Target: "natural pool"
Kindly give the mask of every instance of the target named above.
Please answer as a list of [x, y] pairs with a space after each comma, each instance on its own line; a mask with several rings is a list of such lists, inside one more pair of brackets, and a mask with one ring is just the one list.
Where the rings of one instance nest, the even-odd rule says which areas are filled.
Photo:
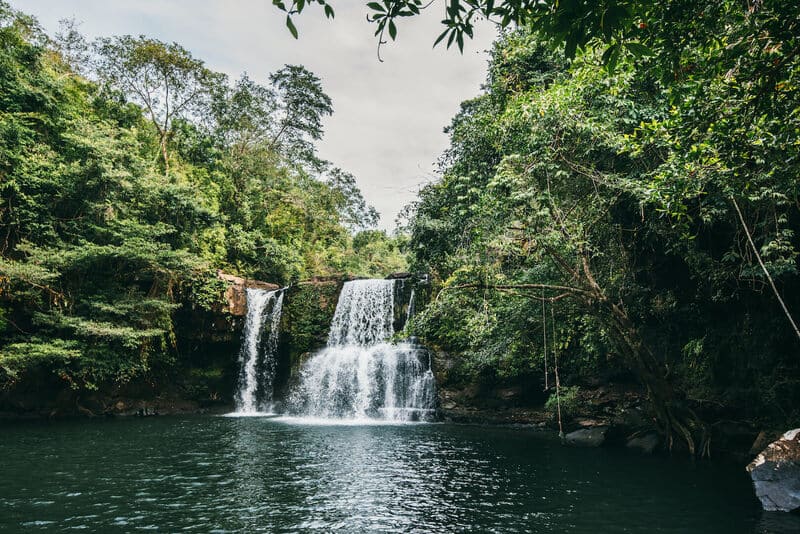
[[761, 513], [746, 474], [739, 467], [633, 455], [622, 450], [565, 448], [552, 435], [523, 429], [474, 427], [442, 424], [334, 425], [279, 418], [192, 416], [116, 420], [14, 423], [0, 427], [0, 532], [57, 531], [77, 529], [111, 533], [140, 530], [216, 532], [333, 532], [581, 532], [684, 533], [791, 532], [800, 526], [797, 518]]

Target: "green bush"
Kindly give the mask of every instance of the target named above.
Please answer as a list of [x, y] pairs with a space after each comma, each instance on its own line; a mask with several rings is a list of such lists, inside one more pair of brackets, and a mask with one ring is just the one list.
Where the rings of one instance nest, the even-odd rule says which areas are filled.
[[580, 404], [579, 394], [581, 389], [577, 386], [567, 386], [559, 388], [558, 396], [554, 391], [545, 403], [545, 407], [547, 411], [551, 412], [553, 418], [558, 419], [558, 407], [560, 403], [561, 419], [568, 419], [573, 417], [577, 414]]

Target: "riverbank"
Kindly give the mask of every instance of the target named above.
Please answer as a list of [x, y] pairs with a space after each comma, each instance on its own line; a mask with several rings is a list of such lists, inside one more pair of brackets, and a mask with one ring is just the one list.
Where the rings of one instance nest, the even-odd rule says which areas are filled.
[[[447, 422], [493, 426], [529, 427], [548, 430], [557, 433], [561, 430], [573, 445], [624, 448], [644, 454], [689, 455], [687, 451], [676, 441], [671, 450], [661, 437], [649, 412], [646, 394], [639, 385], [628, 383], [606, 383], [581, 386], [562, 406], [561, 425], [555, 406], [542, 403], [525, 403], [531, 395], [518, 386], [495, 387], [481, 390], [473, 385], [464, 388], [440, 389], [441, 408], [440, 419]], [[711, 457], [727, 460], [744, 466], [787, 429], [765, 426], [757, 421], [729, 420], [712, 411], [698, 413], [705, 418], [712, 434]]]
[[[176, 380], [168, 386], [146, 381], [110, 388], [106, 391], [78, 392], [66, 389], [45, 400], [33, 391], [15, 398], [0, 398], [0, 422], [27, 420], [49, 420], [112, 417], [143, 417], [175, 415], [218, 415], [235, 411], [232, 401], [214, 394], [197, 396], [197, 391], [209, 391], [207, 385]], [[603, 438], [592, 446], [627, 448], [643, 453], [666, 454], [667, 450], [655, 431], [647, 414], [646, 399], [640, 388], [629, 384], [608, 384], [591, 388], [583, 386], [563, 414], [561, 427], [566, 435], [578, 431], [602, 432]], [[473, 390], [440, 388], [437, 421], [458, 424], [542, 429], [557, 434], [559, 430], [558, 418], [555, 412], [543, 404], [526, 405], [521, 399], [526, 397], [519, 387], [489, 389], [481, 394]], [[784, 430], [759, 428], [755, 422], [720, 422], [711, 425], [715, 432], [712, 455], [744, 465]], [[686, 452], [679, 449], [671, 452], [680, 455]]]

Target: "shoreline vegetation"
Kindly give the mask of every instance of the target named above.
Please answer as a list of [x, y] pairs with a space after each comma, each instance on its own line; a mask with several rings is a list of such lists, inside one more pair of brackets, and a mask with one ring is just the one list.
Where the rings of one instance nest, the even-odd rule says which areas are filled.
[[433, 352], [443, 418], [456, 421], [522, 423], [569, 431], [608, 427], [608, 441], [621, 444], [654, 435], [657, 449], [704, 458], [729, 451], [743, 460], [759, 442], [800, 424], [800, 344], [792, 324], [800, 307], [800, 189], [798, 6], [791, 2], [760, 3], [749, 11], [727, 0], [687, 10], [655, 5], [635, 40], [563, 42], [526, 25], [503, 33], [492, 49], [482, 93], [465, 102], [447, 129], [451, 144], [441, 159], [438, 180], [424, 187], [393, 235], [374, 229], [378, 214], [364, 200], [353, 176], [315, 154], [324, 119], [334, 111], [320, 79], [300, 65], [288, 65], [269, 75], [266, 85], [244, 76], [232, 82], [181, 47], [142, 36], [115, 36], [88, 42], [68, 23], [57, 36], [46, 36], [34, 19], [0, 4], [0, 413], [53, 415], [127, 414], [224, 409], [233, 394], [241, 320], [223, 296], [232, 284], [217, 273], [289, 287], [280, 350], [288, 380], [303, 358], [322, 345], [343, 279], [426, 272], [406, 334], [417, 336]]

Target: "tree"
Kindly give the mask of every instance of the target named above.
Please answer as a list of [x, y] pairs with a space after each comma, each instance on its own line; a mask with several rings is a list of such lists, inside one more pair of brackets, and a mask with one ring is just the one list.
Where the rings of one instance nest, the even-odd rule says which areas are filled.
[[277, 116], [270, 145], [275, 149], [281, 149], [308, 156], [313, 155], [313, 150], [310, 150], [311, 142], [321, 139], [323, 134], [322, 119], [333, 113], [332, 102], [329, 96], [324, 92], [319, 78], [301, 65], [287, 65], [278, 71], [270, 75], [270, 82], [276, 93], [278, 102]]
[[763, 60], [765, 44], [749, 38], [753, 29], [730, 26], [722, 39], [751, 52], [733, 54], [730, 47], [693, 44], [679, 64], [692, 67], [690, 75], [665, 82], [660, 71], [641, 68], [656, 59], [621, 58], [613, 74], [601, 62], [604, 51], [591, 48], [568, 63], [534, 32], [520, 31], [506, 35], [494, 49], [484, 94], [465, 103], [449, 128], [452, 143], [442, 160], [442, 180], [423, 188], [410, 223], [415, 269], [431, 271], [443, 292], [416, 320], [419, 334], [431, 344], [462, 355], [465, 371], [482, 376], [528, 377], [543, 361], [542, 303], [555, 308], [557, 337], [565, 372], [573, 380], [600, 374], [605, 370], [632, 372], [648, 389], [654, 421], [673, 442], [684, 442], [697, 453], [707, 453], [709, 420], [719, 416], [718, 407], [782, 421], [796, 413], [800, 376], [794, 334], [771, 294], [780, 291], [789, 310], [798, 306], [797, 232], [797, 147], [792, 145], [799, 105], [795, 92], [785, 91], [796, 69], [789, 21], [761, 14], [759, 35], [784, 35], [777, 63]]
[[353, 175], [335, 167], [329, 170], [326, 182], [331, 188], [334, 210], [341, 214], [342, 223], [350, 230], [364, 230], [375, 226], [379, 219], [379, 214], [375, 208], [366, 204]]
[[245, 74], [240, 77], [233, 86], [215, 93], [211, 108], [214, 123], [211, 128], [220, 139], [221, 144], [236, 154], [241, 154], [260, 145], [271, 145], [276, 133], [276, 124], [278, 105], [277, 96], [272, 89], [258, 84]]
[[364, 203], [352, 177], [315, 158], [313, 142], [321, 137], [321, 119], [331, 108], [317, 77], [299, 67], [275, 77], [276, 86], [262, 86], [243, 76], [232, 88], [180, 47], [140, 37], [103, 38], [95, 43], [97, 72], [83, 71], [83, 38], [70, 25], [56, 42], [49, 39], [32, 19], [17, 12], [0, 0], [0, 388], [4, 394], [18, 386], [45, 393], [77, 395], [137, 380], [175, 384], [175, 375], [201, 365], [205, 357], [183, 350], [186, 332], [197, 328], [187, 318], [218, 303], [221, 289], [216, 269], [284, 284], [312, 275], [372, 269], [377, 262], [362, 262], [353, 245], [354, 226], [368, 224], [373, 213]]
[[122, 37], [101, 38], [95, 44], [97, 59], [95, 67], [102, 80], [123, 93], [144, 108], [158, 135], [161, 154], [164, 163], [165, 175], [169, 175], [169, 141], [174, 120], [179, 117], [195, 117], [207, 111], [210, 98], [214, 92], [219, 90], [225, 79], [224, 75], [207, 70], [202, 61], [196, 59], [185, 49], [176, 43], [169, 44], [143, 36], [135, 37], [127, 35]]

